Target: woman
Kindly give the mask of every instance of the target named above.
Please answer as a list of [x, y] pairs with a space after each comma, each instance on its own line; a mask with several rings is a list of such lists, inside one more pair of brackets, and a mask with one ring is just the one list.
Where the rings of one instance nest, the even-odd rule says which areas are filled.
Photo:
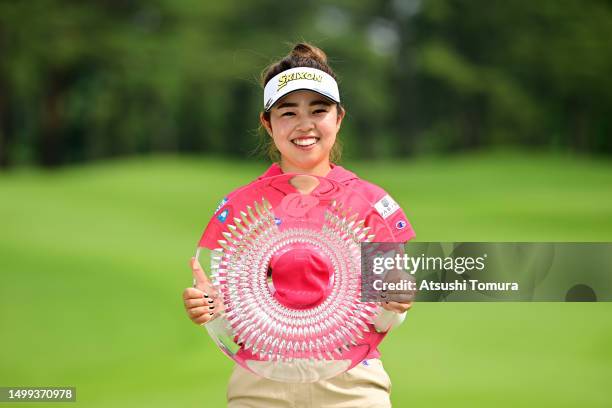
[[[370, 226], [380, 241], [405, 242], [414, 237], [414, 233], [403, 211], [383, 189], [359, 178], [353, 173], [335, 164], [341, 155], [337, 136], [346, 113], [340, 102], [340, 96], [335, 75], [327, 63], [326, 55], [318, 48], [306, 43], [297, 43], [286, 57], [267, 68], [262, 75], [264, 90], [264, 111], [260, 113], [260, 121], [268, 136], [268, 152], [274, 163], [258, 180], [286, 173], [298, 173], [330, 178], [342, 184], [366, 198], [376, 210], [365, 218], [366, 226]], [[350, 370], [330, 379], [307, 384], [290, 384], [277, 382], [255, 375], [236, 364], [228, 386], [228, 407], [293, 407], [297, 406], [320, 407], [389, 407], [391, 383], [381, 363], [379, 350], [375, 349], [359, 364]], [[184, 289], [183, 296], [186, 310], [191, 320], [198, 325], [203, 325], [215, 318], [215, 313], [223, 307], [196, 259], [191, 259], [195, 287]], [[396, 323], [401, 320], [412, 303], [387, 302], [381, 305], [387, 310], [398, 314]], [[209, 225], [200, 244], [215, 248], [218, 234], [213, 225]], [[230, 202], [239, 188], [227, 196], [222, 203]]]

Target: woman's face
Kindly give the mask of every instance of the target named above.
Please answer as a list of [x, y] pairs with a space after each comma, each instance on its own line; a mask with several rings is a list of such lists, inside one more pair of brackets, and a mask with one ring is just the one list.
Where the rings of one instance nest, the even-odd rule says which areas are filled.
[[288, 167], [306, 170], [310, 170], [329, 163], [329, 156], [344, 115], [344, 111], [338, 112], [337, 105], [314, 91], [300, 90], [291, 93], [280, 99], [270, 111], [270, 122], [266, 121], [262, 113], [261, 121], [272, 138], [281, 155], [281, 162]]

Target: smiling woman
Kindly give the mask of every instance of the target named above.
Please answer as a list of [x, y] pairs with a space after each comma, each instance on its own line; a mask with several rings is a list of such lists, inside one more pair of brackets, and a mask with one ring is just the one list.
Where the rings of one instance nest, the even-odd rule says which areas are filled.
[[[260, 120], [263, 130], [263, 144], [271, 160], [282, 164], [283, 153], [275, 143], [281, 139], [281, 133], [285, 133], [285, 138], [290, 137], [289, 142], [299, 146], [308, 146], [314, 144], [327, 150], [331, 163], [337, 163], [341, 156], [341, 143], [336, 136], [346, 112], [340, 101], [336, 75], [327, 63], [327, 57], [323, 51], [316, 47], [303, 43], [298, 43], [286, 57], [266, 68], [262, 74], [262, 85], [264, 89], [265, 110], [260, 115]], [[299, 169], [316, 159], [312, 158], [298, 163], [289, 163], [287, 159], [285, 165]], [[325, 140], [316, 134], [318, 129], [330, 137], [331, 129], [334, 129], [333, 140]], [[309, 116], [313, 120], [310, 124], [306, 121]], [[304, 80], [309, 82], [304, 90]], [[321, 162], [320, 166], [323, 170], [326, 166]], [[289, 129], [293, 125], [293, 132]]]
[[[293, 216], [302, 221], [310, 216], [312, 221], [317, 218], [310, 208], [300, 207], [306, 200], [329, 192], [324, 186], [336, 183], [353, 202], [363, 202], [359, 215], [363, 227], [378, 241], [403, 243], [413, 238], [415, 234], [400, 206], [381, 188], [360, 178], [337, 164], [341, 152], [337, 136], [345, 116], [335, 75], [328, 65], [325, 53], [310, 44], [298, 43], [286, 57], [267, 68], [262, 76], [264, 89], [263, 108], [260, 117], [270, 158], [274, 162], [267, 171], [250, 184], [241, 187], [226, 196], [205, 230], [198, 247], [214, 251], [231, 229], [227, 224], [234, 210], [240, 211], [241, 195], [259, 182], [271, 182], [288, 173], [298, 173], [301, 180], [310, 180], [315, 176], [324, 177], [329, 183], [292, 185], [286, 198], [287, 207], [296, 194], [299, 199], [299, 210], [307, 209], [302, 213], [291, 211], [290, 219], [284, 218], [282, 211], [275, 215], [275, 228], [285, 231]], [[377, 345], [390, 329], [401, 322], [412, 302], [400, 302], [388, 302], [376, 305], [373, 320], [367, 323], [369, 336], [378, 336], [376, 341], [361, 349], [364, 354], [355, 359], [353, 368], [344, 367], [347, 371], [334, 376], [311, 378], [315, 381], [289, 385], [275, 380], [291, 378], [288, 373], [275, 377], [261, 377], [238, 364], [229, 382], [227, 397], [229, 407], [285, 407], [303, 401], [310, 406], [323, 407], [357, 406], [364, 407], [390, 407], [390, 380], [383, 367]], [[310, 293], [301, 286], [318, 276], [330, 276], [333, 264], [317, 262], [317, 249], [302, 245], [290, 248], [287, 262], [273, 257], [267, 268], [275, 284], [281, 279], [291, 293]], [[214, 320], [212, 327], [217, 327], [228, 306], [229, 313], [236, 313], [230, 300], [218, 295], [196, 258], [191, 263], [194, 276], [194, 287], [185, 289], [183, 295], [186, 312], [194, 323], [204, 325]], [[244, 343], [236, 344], [239, 349], [238, 353], [251, 352], [248, 337]], [[318, 349], [313, 335], [308, 335], [309, 350]], [[297, 309], [305, 305], [289, 301], [285, 306]], [[255, 361], [253, 355], [247, 360], [254, 364], [266, 363], [265, 354], [262, 361]], [[279, 351], [285, 347], [287, 337], [278, 345]], [[276, 187], [275, 191], [285, 194], [285, 189]], [[368, 234], [364, 233], [357, 240], [365, 239]], [[250, 337], [258, 331], [251, 329]], [[249, 269], [249, 276], [257, 274]], [[300, 187], [299, 194], [294, 188]]]
[[273, 106], [268, 115], [261, 113], [261, 122], [272, 139], [275, 146], [281, 154], [280, 165], [283, 172], [304, 173], [306, 169], [313, 169], [312, 175], [325, 176], [330, 170], [330, 154], [336, 141], [336, 135], [340, 128], [345, 111], [331, 101], [323, 99], [320, 94], [309, 90], [299, 90], [286, 95], [278, 101], [278, 105]]

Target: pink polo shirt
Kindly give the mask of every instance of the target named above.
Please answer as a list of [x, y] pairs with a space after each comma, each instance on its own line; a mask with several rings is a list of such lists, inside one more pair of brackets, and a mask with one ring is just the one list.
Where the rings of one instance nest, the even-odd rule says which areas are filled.
[[[360, 218], [365, 220], [365, 225], [371, 228], [369, 234], [375, 234], [375, 242], [394, 242], [405, 243], [416, 235], [404, 212], [399, 206], [383, 189], [376, 185], [361, 179], [351, 172], [338, 165], [333, 165], [326, 177], [341, 184], [357, 194], [370, 205], [360, 204], [360, 208], [352, 207], [358, 213]], [[266, 178], [282, 175], [283, 173], [279, 165], [274, 163], [260, 176], [252, 182], [231, 192], [220, 204], [198, 243], [200, 247], [214, 249], [219, 247], [218, 240], [224, 239], [221, 233], [226, 230], [225, 221], [234, 218], [232, 202], [232, 197], [253, 183]], [[380, 358], [380, 353], [377, 348], [371, 350], [366, 358]], [[365, 203], [360, 198], [357, 203]], [[380, 334], [380, 341], [385, 334]]]
[[[395, 202], [383, 189], [376, 185], [361, 179], [341, 166], [332, 164], [332, 168], [326, 177], [335, 181], [347, 187], [358, 194], [371, 205], [367, 208], [355, 208], [359, 213], [360, 217], [365, 220], [365, 225], [370, 227], [370, 233], [376, 235], [375, 242], [406, 242], [415, 237], [415, 233], [403, 210]], [[224, 218], [219, 216], [227, 209], [231, 210], [231, 206], [225, 206], [231, 202], [232, 197], [251, 184], [262, 179], [284, 174], [279, 165], [275, 162], [260, 176], [254, 181], [231, 192], [220, 204], [202, 236], [199, 246], [211, 249], [219, 248], [218, 240], [224, 238], [221, 234], [225, 229], [225, 218], [233, 219], [233, 213], [226, 214]]]

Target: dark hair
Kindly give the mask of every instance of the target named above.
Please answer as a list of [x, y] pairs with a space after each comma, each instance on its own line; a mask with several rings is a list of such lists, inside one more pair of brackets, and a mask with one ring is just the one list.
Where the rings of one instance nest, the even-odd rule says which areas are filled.
[[[301, 42], [294, 45], [290, 53], [282, 59], [270, 65], [264, 69], [261, 75], [261, 83], [263, 88], [270, 79], [282, 72], [297, 67], [308, 67], [318, 69], [325, 72], [338, 81], [337, 77], [327, 62], [327, 55], [319, 48], [306, 42]], [[273, 141], [267, 134], [264, 129], [260, 126], [261, 144], [261, 150], [265, 151], [273, 162], [280, 161], [280, 154]], [[340, 161], [342, 148], [340, 141], [337, 138], [330, 153], [330, 161], [336, 163]], [[265, 120], [270, 121], [270, 112], [263, 112]], [[338, 115], [344, 109], [340, 103], [337, 103]]]

